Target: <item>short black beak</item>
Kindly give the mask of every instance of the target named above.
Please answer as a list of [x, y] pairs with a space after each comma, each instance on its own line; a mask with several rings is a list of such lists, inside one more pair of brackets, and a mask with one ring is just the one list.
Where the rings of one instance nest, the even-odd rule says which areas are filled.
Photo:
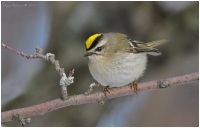
[[89, 52], [85, 54], [84, 57], [90, 56], [94, 54], [91, 52]]

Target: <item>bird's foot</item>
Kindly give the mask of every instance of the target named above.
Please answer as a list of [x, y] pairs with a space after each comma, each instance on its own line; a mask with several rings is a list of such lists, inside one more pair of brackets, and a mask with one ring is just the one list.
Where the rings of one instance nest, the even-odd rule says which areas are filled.
[[103, 89], [103, 94], [104, 92], [105, 96], [107, 96], [106, 93], [107, 91], [110, 95], [110, 92], [108, 88], [109, 88], [109, 86], [105, 86]]
[[137, 84], [137, 80], [135, 79], [131, 85], [130, 87], [133, 88], [135, 93], [137, 94], [138, 89]]

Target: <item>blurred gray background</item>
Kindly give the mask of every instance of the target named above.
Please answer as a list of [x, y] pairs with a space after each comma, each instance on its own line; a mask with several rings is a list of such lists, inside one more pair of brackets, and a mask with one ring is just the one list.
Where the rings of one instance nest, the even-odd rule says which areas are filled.
[[[167, 39], [170, 41], [158, 47], [163, 55], [157, 57], [149, 56], [147, 69], [143, 77], [139, 79], [139, 83], [158, 79], [162, 79], [186, 74], [199, 71], [199, 2], [167, 2], [169, 1], [161, 2], [24, 2], [7, 2], [3, 1], [1, 5], [1, 42], [6, 44], [22, 52], [29, 54], [35, 54], [35, 47], [38, 46], [44, 50], [44, 54], [48, 53], [52, 53], [56, 55], [56, 59], [60, 61], [60, 66], [64, 68], [66, 73], [75, 67], [75, 83], [68, 87], [68, 91], [70, 95], [85, 93], [91, 83], [95, 82], [89, 72], [87, 65], [87, 58], [82, 57], [85, 53], [85, 41], [90, 35], [95, 33], [118, 32], [123, 33], [135, 40], [146, 42], [161, 39]], [[95, 103], [76, 106], [71, 106], [54, 111], [41, 116], [32, 117], [32, 122], [27, 126], [126, 126], [199, 126], [199, 86], [198, 82], [192, 83], [166, 89], [147, 92], [141, 92], [136, 95], [131, 95], [106, 101], [104, 106]], [[59, 76], [52, 64], [40, 59], [34, 59], [28, 60], [6, 49], [1, 48], [1, 111], [16, 109], [34, 105], [49, 101], [61, 97], [59, 82]], [[20, 126], [17, 122], [2, 123], [7, 126]]]

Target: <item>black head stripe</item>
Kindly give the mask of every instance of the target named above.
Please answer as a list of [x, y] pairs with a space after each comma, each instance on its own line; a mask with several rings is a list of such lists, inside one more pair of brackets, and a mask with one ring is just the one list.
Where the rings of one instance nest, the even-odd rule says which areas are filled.
[[88, 51], [92, 49], [96, 46], [103, 36], [103, 34], [102, 34], [96, 38], [93, 42], [91, 46], [87, 49], [85, 50]]

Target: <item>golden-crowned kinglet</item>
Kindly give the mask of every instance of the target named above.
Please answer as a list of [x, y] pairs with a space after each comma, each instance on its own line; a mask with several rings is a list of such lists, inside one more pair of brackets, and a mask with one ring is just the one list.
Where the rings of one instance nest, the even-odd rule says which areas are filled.
[[89, 61], [88, 64], [90, 72], [95, 80], [105, 87], [119, 87], [127, 85], [131, 83], [135, 80], [136, 80], [143, 75], [145, 68], [146, 70], [147, 60], [147, 54], [154, 56], [157, 56], [162, 54], [155, 48], [154, 47], [159, 45], [162, 44], [168, 40], [161, 40], [144, 43], [139, 41], [128, 39], [126, 35], [118, 33], [102, 33], [100, 34], [95, 34], [89, 37], [86, 42], [85, 45], [87, 53], [83, 56], [88, 57]]

